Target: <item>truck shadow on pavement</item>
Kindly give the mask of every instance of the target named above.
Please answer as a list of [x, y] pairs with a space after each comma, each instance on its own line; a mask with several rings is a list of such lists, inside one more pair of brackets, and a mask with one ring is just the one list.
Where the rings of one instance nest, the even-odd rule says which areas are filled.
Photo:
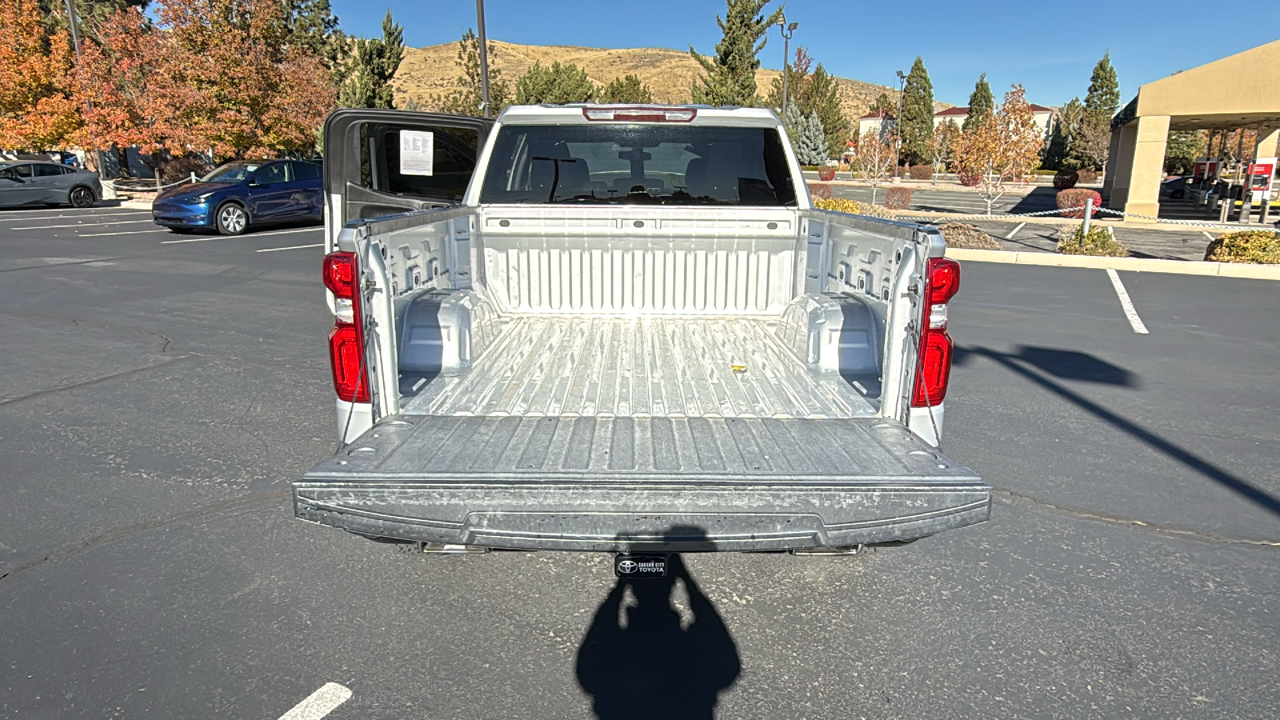
[[1189, 451], [1167, 440], [1139, 425], [1078, 394], [1050, 377], [1137, 388], [1139, 382], [1133, 373], [1088, 354], [1072, 351], [1021, 345], [1016, 353], [1004, 353], [983, 347], [957, 347], [952, 361], [961, 367], [974, 356], [990, 359], [1008, 370], [1029, 380], [1051, 393], [1071, 403], [1164, 455], [1274, 514], [1280, 515], [1280, 499]]
[[[579, 685], [593, 698], [593, 709], [600, 720], [656, 718], [667, 720], [705, 720], [713, 717], [719, 693], [733, 685], [742, 670], [737, 647], [719, 613], [690, 576], [679, 555], [671, 555], [667, 577], [634, 580], [620, 578], [599, 607], [578, 652], [576, 670]], [[693, 622], [684, 622], [673, 604], [678, 579], [687, 595]]]

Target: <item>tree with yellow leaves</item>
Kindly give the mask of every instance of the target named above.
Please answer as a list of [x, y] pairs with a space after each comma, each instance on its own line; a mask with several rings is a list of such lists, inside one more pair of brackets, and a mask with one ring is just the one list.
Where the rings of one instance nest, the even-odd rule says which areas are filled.
[[1019, 85], [1014, 85], [998, 108], [975, 127], [971, 127], [957, 136], [953, 141], [955, 163], [960, 174], [978, 178], [977, 190], [987, 203], [987, 215], [992, 215], [992, 205], [1008, 190], [1004, 183], [1024, 179], [1036, 166], [1043, 143], [1042, 132], [1035, 122], [1030, 105], [1026, 102], [1024, 89]]

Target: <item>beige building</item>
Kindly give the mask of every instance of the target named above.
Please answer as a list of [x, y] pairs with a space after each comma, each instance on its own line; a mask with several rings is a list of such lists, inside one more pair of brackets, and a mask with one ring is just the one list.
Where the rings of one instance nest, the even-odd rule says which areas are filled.
[[[1280, 135], [1280, 40], [1143, 85], [1135, 98], [1118, 113], [1113, 122], [1103, 195], [1110, 206], [1129, 213], [1155, 218], [1159, 211], [1159, 193], [1169, 132], [1173, 130], [1228, 130], [1251, 128], [1258, 130], [1259, 141], [1253, 157], [1275, 157]], [[1126, 217], [1126, 222], [1143, 220]]]
[[[1055, 109], [1034, 104], [1030, 104], [1034, 119], [1047, 143], [1052, 126]], [[934, 127], [936, 128], [944, 122], [950, 119], [958, 127], [962, 126], [968, 115], [968, 107], [955, 107], [942, 110], [934, 114]], [[879, 133], [884, 119], [880, 112], [871, 112], [859, 118], [858, 137], [869, 130]]]

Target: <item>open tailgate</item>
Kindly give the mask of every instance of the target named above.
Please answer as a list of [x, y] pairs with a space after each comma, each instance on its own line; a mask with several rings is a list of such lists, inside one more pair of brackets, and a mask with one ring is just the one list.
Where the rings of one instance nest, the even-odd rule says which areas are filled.
[[487, 417], [402, 415], [389, 417], [293, 484], [297, 517], [369, 536], [508, 549], [722, 551], [788, 550], [909, 540], [987, 520], [991, 489], [972, 470], [955, 464], [898, 423], [884, 418], [822, 419], [615, 417]]

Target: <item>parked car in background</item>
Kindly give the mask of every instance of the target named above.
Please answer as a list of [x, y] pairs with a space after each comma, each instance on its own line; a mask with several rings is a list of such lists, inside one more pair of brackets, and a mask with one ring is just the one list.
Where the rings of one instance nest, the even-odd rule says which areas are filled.
[[102, 185], [97, 173], [51, 162], [35, 161], [11, 161], [0, 163], [0, 207], [8, 207], [32, 205], [55, 205], [68, 204], [78, 208], [91, 207], [102, 195]]
[[215, 229], [222, 234], [238, 235], [253, 225], [284, 222], [323, 221], [323, 196], [320, 165], [308, 162], [289, 160], [263, 162], [237, 161], [220, 166], [196, 183], [180, 185], [161, 193], [153, 203], [153, 217], [155, 222], [176, 232], [188, 232], [200, 229]]

